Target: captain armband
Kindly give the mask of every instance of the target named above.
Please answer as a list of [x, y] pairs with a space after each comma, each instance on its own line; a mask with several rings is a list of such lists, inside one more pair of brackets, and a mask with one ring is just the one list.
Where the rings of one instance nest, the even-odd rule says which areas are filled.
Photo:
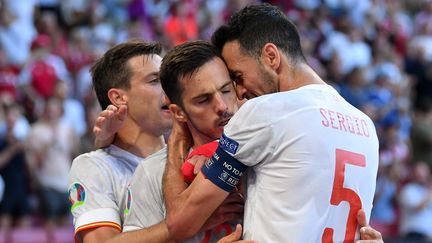
[[202, 168], [202, 172], [209, 180], [222, 189], [228, 192], [234, 191], [235, 187], [243, 173], [248, 167], [234, 158], [229, 154], [222, 149], [223, 148], [218, 147], [216, 151], [210, 159], [205, 164]]

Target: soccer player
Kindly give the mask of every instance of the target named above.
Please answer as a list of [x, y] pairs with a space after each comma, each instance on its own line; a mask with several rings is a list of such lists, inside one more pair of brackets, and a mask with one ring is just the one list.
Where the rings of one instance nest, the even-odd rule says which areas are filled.
[[72, 205], [71, 210], [74, 219], [75, 233], [75, 239], [80, 242], [104, 242], [121, 232], [127, 200], [126, 191], [133, 173], [138, 164], [146, 157], [163, 148], [165, 144], [162, 135], [171, 127], [172, 117], [167, 105], [158, 77], [161, 59], [160, 55], [161, 45], [139, 41], [130, 41], [111, 48], [93, 66], [91, 70], [95, 91], [102, 110], [112, 104], [118, 107], [126, 106], [127, 115], [124, 121], [125, 125], [117, 133], [113, 143], [108, 147], [78, 156], [73, 162], [69, 180], [69, 197]]
[[[162, 86], [171, 103], [169, 107], [177, 121], [186, 124], [192, 136], [192, 148], [196, 154], [206, 154], [206, 150], [211, 150], [209, 158], [214, 151], [212, 144], [222, 136], [223, 128], [238, 109], [237, 97], [227, 69], [217, 49], [207, 41], [195, 41], [179, 45], [170, 50], [162, 60], [160, 75]], [[166, 213], [162, 187], [162, 178], [166, 162], [167, 149], [163, 149], [148, 158], [138, 166], [131, 181], [128, 214], [125, 219], [124, 231], [130, 231], [149, 227], [164, 220]], [[204, 231], [189, 239], [188, 242], [215, 242], [233, 230], [228, 223], [214, 228], [212, 230]], [[234, 193], [228, 199], [220, 210], [226, 213], [226, 217], [243, 217], [243, 199], [238, 193]]]
[[[97, 136], [97, 146], [109, 145], [109, 147], [82, 155], [75, 159], [71, 171], [69, 192], [74, 220], [76, 240], [86, 242], [149, 242], [164, 242], [168, 240], [166, 227], [155, 227], [152, 231], [144, 229], [126, 234], [120, 234], [123, 226], [124, 218], [128, 213], [132, 202], [128, 188], [134, 170], [143, 159], [164, 147], [164, 141], [162, 136], [170, 127], [171, 116], [159, 81], [160, 51], [160, 44], [149, 44], [138, 41], [134, 41], [119, 45], [109, 50], [92, 68], [93, 81], [100, 104], [104, 110], [98, 119], [95, 129]], [[233, 233], [221, 239], [220, 243], [229, 242], [235, 242], [241, 235], [241, 228], [237, 227]], [[232, 211], [223, 211], [215, 215], [215, 220], [209, 221], [210, 225], [224, 222], [224, 215], [230, 214]], [[239, 211], [234, 197], [226, 201], [228, 206], [220, 208], [229, 210], [234, 207], [234, 213]], [[160, 188], [162, 173], [161, 173], [158, 188], [145, 185], [148, 190]], [[223, 113], [222, 117], [227, 120], [233, 113]], [[228, 80], [229, 76], [223, 62], [219, 59], [222, 64]], [[236, 99], [231, 83], [231, 98]], [[114, 142], [110, 138], [116, 132]], [[233, 102], [230, 109], [237, 108]], [[159, 172], [148, 170], [150, 174]], [[246, 243], [251, 241], [237, 241]], [[163, 167], [157, 170], [163, 171]]]
[[[228, 72], [222, 62], [214, 47], [203, 41], [197, 41], [190, 43], [186, 43], [173, 49], [164, 57], [160, 74], [167, 94], [174, 103], [169, 106], [175, 115], [175, 120], [187, 124], [192, 133], [194, 151], [190, 154], [199, 153], [204, 154], [213, 149], [211, 141], [218, 138], [222, 133], [222, 126], [225, 122], [223, 117], [229, 118], [237, 108], [233, 86], [227, 86], [223, 80], [229, 80]], [[127, 233], [122, 234], [123, 240], [138, 239], [143, 235], [138, 229], [146, 228], [162, 220], [166, 214], [162, 192], [161, 183], [162, 172], [165, 165], [166, 155], [166, 148], [152, 155], [139, 165], [134, 174], [129, 190], [127, 208], [128, 213], [125, 220], [124, 229]], [[188, 241], [197, 242], [202, 240], [213, 241], [221, 236], [207, 231], [204, 235], [199, 234]], [[115, 120], [112, 116], [108, 116], [106, 121]], [[165, 238], [157, 238], [162, 242], [170, 237]]]
[[248, 6], [232, 16], [228, 24], [220, 27], [213, 35], [212, 41], [220, 50], [235, 83], [238, 99], [249, 99], [232, 118], [225, 129], [216, 152], [190, 186], [186, 189], [179, 171], [190, 144], [187, 128], [175, 123], [168, 144], [168, 161], [164, 178], [164, 192], [167, 203], [167, 225], [171, 236], [175, 239], [185, 238], [196, 233], [208, 217], [233, 190], [247, 168], [247, 195], [244, 222], [244, 238], [267, 242], [353, 242], [358, 224], [356, 220], [357, 211], [363, 207], [369, 217], [372, 206], [378, 163], [378, 141], [374, 125], [366, 115], [348, 103], [330, 86], [325, 83], [307, 64], [301, 50], [299, 36], [295, 27], [278, 8], [267, 4]]

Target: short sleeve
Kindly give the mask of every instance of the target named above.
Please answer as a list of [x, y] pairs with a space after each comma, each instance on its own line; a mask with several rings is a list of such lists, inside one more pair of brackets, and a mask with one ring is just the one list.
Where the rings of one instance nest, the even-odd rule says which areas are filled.
[[162, 221], [165, 217], [166, 213], [162, 190], [162, 179], [165, 166], [166, 156], [166, 149], [164, 149], [155, 156], [152, 156], [146, 159], [139, 165], [134, 173], [129, 189], [130, 195], [130, 204], [127, 215], [125, 215], [125, 221], [123, 231], [130, 231], [149, 227]]
[[113, 187], [112, 176], [109, 172], [110, 168], [99, 158], [92, 157], [88, 154], [82, 154], [73, 161], [69, 176], [69, 199], [71, 203], [71, 212], [73, 216], [74, 225], [76, 234], [80, 231], [92, 228], [105, 226], [117, 228], [121, 232], [121, 216], [120, 218], [118, 203], [116, 199]]
[[243, 164], [249, 167], [256, 165], [272, 154], [275, 147], [272, 138], [274, 134], [272, 124], [271, 126], [270, 118], [262, 115], [262, 114], [266, 114], [261, 106], [251, 100], [246, 102], [230, 121], [224, 129], [224, 133], [219, 141], [219, 147]]

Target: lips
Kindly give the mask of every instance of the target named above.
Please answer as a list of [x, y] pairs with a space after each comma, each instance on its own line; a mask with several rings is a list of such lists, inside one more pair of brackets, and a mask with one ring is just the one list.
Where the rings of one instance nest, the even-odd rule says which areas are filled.
[[223, 126], [227, 125], [229, 121], [231, 118], [230, 116], [229, 118], [227, 118], [223, 120], [218, 123], [219, 126]]

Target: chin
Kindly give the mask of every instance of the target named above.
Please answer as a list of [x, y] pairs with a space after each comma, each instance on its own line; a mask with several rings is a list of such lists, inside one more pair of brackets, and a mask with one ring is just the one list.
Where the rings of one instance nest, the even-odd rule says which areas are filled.
[[222, 129], [224, 128], [216, 130], [214, 134], [216, 136], [213, 136], [215, 140], [220, 138], [222, 135], [224, 130]]

